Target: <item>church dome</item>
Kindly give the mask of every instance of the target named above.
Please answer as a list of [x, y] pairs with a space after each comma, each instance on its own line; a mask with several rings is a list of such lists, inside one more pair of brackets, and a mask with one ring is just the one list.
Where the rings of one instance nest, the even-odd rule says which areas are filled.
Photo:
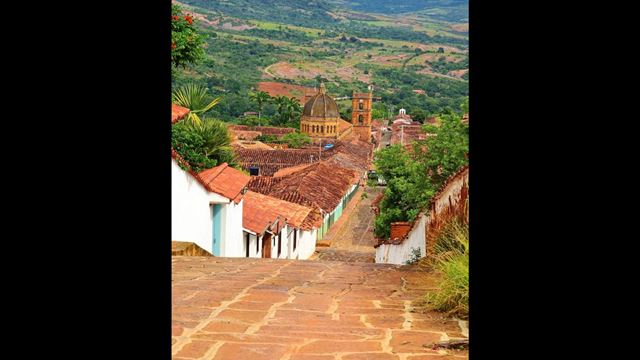
[[340, 117], [337, 104], [330, 96], [326, 95], [326, 91], [324, 83], [320, 83], [320, 88], [317, 94], [316, 94], [307, 101], [304, 107], [302, 115], [304, 116], [317, 117], [332, 118], [336, 118]]

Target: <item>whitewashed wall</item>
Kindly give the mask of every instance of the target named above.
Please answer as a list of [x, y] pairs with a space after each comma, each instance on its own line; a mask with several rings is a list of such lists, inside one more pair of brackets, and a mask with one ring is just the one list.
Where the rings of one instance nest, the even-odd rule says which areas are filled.
[[193, 242], [208, 252], [212, 253], [212, 219], [210, 202], [228, 203], [229, 199], [208, 191], [192, 176], [180, 168], [174, 159], [172, 159], [172, 240], [177, 241]]
[[381, 263], [402, 265], [412, 258], [413, 249], [420, 249], [421, 257], [426, 256], [425, 227], [426, 227], [427, 217], [423, 212], [418, 215], [418, 220], [414, 225], [407, 237], [402, 243], [397, 245], [387, 244], [383, 244], [376, 248], [376, 252], [375, 263]]
[[[253, 234], [249, 234], [250, 238], [249, 246], [250, 248], [249, 257], [256, 258], [260, 258], [261, 256], [261, 247], [259, 242], [259, 238], [255, 235]], [[243, 236], [243, 238], [243, 244], [245, 241]], [[245, 237], [247, 233], [244, 233]]]
[[305, 260], [309, 258], [315, 252], [317, 235], [317, 229], [313, 229], [309, 231], [305, 231], [299, 230], [298, 235], [297, 243], [297, 247], [294, 256], [291, 258], [296, 259]]
[[468, 168], [457, 174], [455, 178], [450, 180], [434, 200], [434, 209], [422, 212], [418, 215], [419, 221], [410, 232], [408, 237], [402, 243], [397, 245], [389, 244], [382, 244], [376, 250], [376, 263], [403, 264], [411, 258], [412, 253], [411, 249], [420, 247], [422, 257], [426, 256], [426, 240], [427, 232], [434, 221], [451, 206], [455, 208], [460, 205], [457, 201], [460, 201], [462, 188], [468, 183]]
[[242, 224], [243, 208], [244, 200], [242, 200], [237, 204], [232, 201], [223, 207], [222, 218], [222, 233], [221, 256], [228, 257], [246, 257], [245, 247], [246, 245], [243, 235]]

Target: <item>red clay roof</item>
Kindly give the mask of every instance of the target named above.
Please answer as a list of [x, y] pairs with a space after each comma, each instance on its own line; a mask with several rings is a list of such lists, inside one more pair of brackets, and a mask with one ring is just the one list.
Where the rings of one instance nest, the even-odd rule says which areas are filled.
[[262, 133], [257, 131], [243, 130], [238, 130], [230, 129], [229, 133], [230, 132], [232, 137], [237, 139], [248, 140], [253, 140], [259, 136], [263, 134]]
[[202, 180], [208, 190], [214, 192], [230, 199], [236, 199], [241, 193], [242, 189], [246, 187], [251, 177], [231, 167], [226, 163], [220, 165], [213, 168], [202, 171], [198, 175]]
[[253, 192], [249, 191], [245, 194], [243, 212], [242, 227], [260, 235], [263, 234], [265, 230], [269, 229], [280, 220], [280, 215], [269, 206], [263, 205], [263, 200]]
[[339, 119], [338, 122], [338, 132], [337, 130], [338, 136], [352, 127], [352, 124], [342, 119]]
[[307, 206], [316, 205], [325, 212], [329, 213], [336, 208], [349, 188], [353, 183], [354, 175], [354, 171], [324, 162], [312, 164], [308, 167], [288, 175], [265, 181], [263, 176], [261, 181], [253, 180], [247, 184], [250, 190], [258, 192], [281, 199]]
[[[297, 228], [301, 228], [307, 224], [303, 224], [308, 215], [312, 210], [312, 208], [279, 199], [252, 191], [248, 191], [245, 195], [244, 199], [243, 216], [243, 223], [246, 218], [250, 227], [253, 226], [254, 220], [248, 218], [257, 216], [259, 219], [262, 215], [271, 218], [275, 218], [275, 216], [279, 216], [292, 226]], [[244, 227], [253, 231], [258, 232], [245, 226]], [[311, 228], [304, 228], [305, 231]]]
[[273, 174], [273, 177], [280, 177], [288, 175], [304, 169], [314, 164], [305, 164], [307, 163], [299, 165], [290, 167], [283, 168], [277, 171]]
[[[318, 162], [320, 154], [318, 149], [279, 149], [275, 150], [247, 149], [236, 147], [234, 151], [243, 168], [247, 170], [252, 166], [258, 166], [260, 175], [272, 176], [276, 172], [281, 169], [299, 165]], [[322, 151], [322, 159], [328, 159], [335, 151], [331, 150]]]
[[246, 131], [250, 131], [257, 132], [261, 135], [274, 135], [280, 137], [286, 134], [295, 132], [296, 129], [284, 127], [259, 126], [236, 125], [228, 125], [227, 127], [231, 132]]
[[184, 118], [190, 111], [188, 108], [186, 108], [179, 106], [175, 104], [172, 104], [172, 114], [171, 123], [173, 124], [178, 122]]

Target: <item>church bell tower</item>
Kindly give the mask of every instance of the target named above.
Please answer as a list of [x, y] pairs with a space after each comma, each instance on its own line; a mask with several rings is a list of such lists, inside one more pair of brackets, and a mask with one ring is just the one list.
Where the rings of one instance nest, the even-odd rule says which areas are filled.
[[356, 133], [361, 141], [371, 142], [371, 131], [372, 109], [372, 102], [373, 98], [372, 93], [372, 86], [369, 86], [369, 92], [365, 93], [359, 93], [353, 92], [352, 97], [352, 123], [354, 132]]

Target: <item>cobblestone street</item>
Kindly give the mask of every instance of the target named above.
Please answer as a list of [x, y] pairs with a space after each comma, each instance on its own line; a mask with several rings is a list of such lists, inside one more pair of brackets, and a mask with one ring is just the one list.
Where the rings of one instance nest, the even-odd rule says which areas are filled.
[[434, 285], [431, 275], [406, 267], [366, 263], [352, 263], [329, 261], [309, 261], [173, 256], [172, 261], [172, 294], [173, 298], [172, 353], [174, 360], [199, 359], [238, 360], [439, 360], [468, 358], [468, 351], [446, 350], [433, 350], [430, 345], [436, 342], [463, 337], [463, 327], [456, 320], [447, 320], [440, 314], [413, 310], [412, 301], [420, 297]]
[[[373, 229], [374, 215], [371, 209], [371, 204], [377, 195], [385, 189], [383, 188], [373, 188], [367, 187], [364, 189], [361, 188], [348, 205], [342, 216], [330, 229], [320, 243], [324, 243], [329, 245], [329, 247], [318, 246], [312, 259], [354, 262], [374, 262], [375, 254]], [[366, 198], [362, 199], [362, 193], [366, 194]]]

